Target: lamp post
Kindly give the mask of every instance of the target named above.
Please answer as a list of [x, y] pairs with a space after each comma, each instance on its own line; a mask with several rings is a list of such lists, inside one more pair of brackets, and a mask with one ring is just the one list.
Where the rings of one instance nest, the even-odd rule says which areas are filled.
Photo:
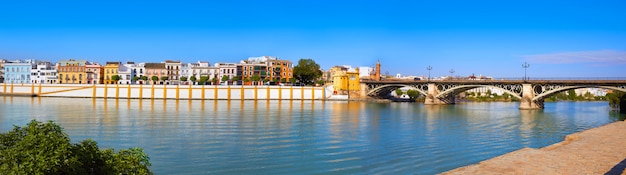
[[523, 65], [522, 63], [522, 67], [524, 68], [525, 72], [524, 77], [524, 81], [528, 80], [528, 78], [526, 72], [527, 72], [526, 69], [530, 66], [526, 61]]
[[428, 66], [427, 69], [429, 72], [428, 77], [428, 81], [430, 81], [430, 72], [432, 69], [432, 67], [430, 66]]
[[449, 72], [451, 73], [451, 79], [453, 79], [453, 75], [455, 72], [452, 68]]

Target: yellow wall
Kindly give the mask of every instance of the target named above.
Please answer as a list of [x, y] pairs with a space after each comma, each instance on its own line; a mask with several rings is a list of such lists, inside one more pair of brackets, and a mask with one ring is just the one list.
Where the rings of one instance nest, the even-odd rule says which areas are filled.
[[340, 73], [336, 74], [333, 78], [333, 86], [335, 91], [341, 91], [346, 90], [355, 91], [360, 90], [360, 80], [359, 73], [357, 72], [346, 72], [344, 73]]
[[117, 82], [113, 81], [112, 78], [113, 75], [118, 75], [119, 64], [106, 64], [104, 67], [104, 84], [117, 84]]
[[59, 68], [57, 68], [58, 73], [57, 75], [59, 84], [87, 84], [86, 75], [86, 71], [85, 66], [80, 66], [77, 64], [69, 64], [66, 66], [59, 66]]

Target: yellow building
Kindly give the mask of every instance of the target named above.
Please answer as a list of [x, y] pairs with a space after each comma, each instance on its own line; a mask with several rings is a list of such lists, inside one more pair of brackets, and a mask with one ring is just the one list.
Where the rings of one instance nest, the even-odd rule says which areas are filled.
[[87, 79], [86, 72], [86, 65], [89, 64], [86, 60], [76, 60], [70, 59], [68, 60], [62, 60], [58, 62], [57, 72], [58, 72], [57, 76], [59, 85], [60, 84], [87, 84], [86, 77]]
[[358, 68], [354, 71], [337, 71], [333, 76], [333, 87], [335, 92], [348, 91], [359, 91], [360, 89], [360, 79], [359, 72]]
[[117, 84], [117, 81], [114, 81], [112, 77], [115, 75], [118, 75], [119, 68], [121, 64], [121, 62], [106, 62], [106, 64], [104, 67], [104, 84]]

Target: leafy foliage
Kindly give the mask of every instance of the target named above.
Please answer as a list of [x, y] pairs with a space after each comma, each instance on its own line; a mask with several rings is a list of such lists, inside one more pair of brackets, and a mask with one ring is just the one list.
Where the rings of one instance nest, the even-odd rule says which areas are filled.
[[322, 73], [320, 69], [320, 67], [314, 60], [310, 59], [299, 59], [298, 64], [294, 67], [293, 71], [294, 70], [293, 74], [296, 79], [300, 82], [309, 85], [313, 84], [314, 80], [320, 77], [321, 77]]
[[163, 76], [162, 75], [161, 80], [166, 81], [170, 78], [167, 76]]
[[407, 93], [411, 99], [417, 99], [420, 95], [419, 91], [415, 90], [409, 90], [405, 93]]
[[209, 77], [207, 76], [201, 76], [199, 80], [200, 85], [201, 84], [205, 84], [209, 79]]
[[[610, 108], [620, 108], [621, 102], [622, 101], [625, 99], [626, 99], [626, 93], [625, 93], [618, 91], [614, 91], [614, 92], [606, 94], [606, 99], [608, 100]], [[622, 112], [624, 112], [623, 110]]]
[[149, 80], [148, 79], [148, 77], [146, 76], [141, 76], [140, 78], [145, 81]]
[[145, 154], [141, 148], [123, 149], [116, 153], [113, 149], [108, 149], [100, 150], [96, 142], [88, 139], [76, 144], [71, 144], [68, 136], [59, 125], [52, 122], [43, 123], [33, 120], [25, 127], [16, 126], [9, 133], [0, 133], [0, 174], [152, 174], [148, 168], [151, 164], [149, 162], [149, 157]]
[[191, 76], [189, 79], [190, 81], [195, 82], [196, 82], [197, 78], [195, 76]]
[[182, 76], [181, 78], [180, 76], [180, 81], [187, 81], [188, 78], [184, 76]]
[[156, 76], [152, 76], [151, 78], [153, 82], [155, 82], [159, 80], [160, 79]]
[[141, 77], [134, 76], [132, 79], [133, 82], [135, 82], [139, 80], [140, 78]]
[[117, 83], [117, 82], [122, 78], [118, 75], [112, 75], [111, 78], [114, 82], [115, 80], [116, 85]]

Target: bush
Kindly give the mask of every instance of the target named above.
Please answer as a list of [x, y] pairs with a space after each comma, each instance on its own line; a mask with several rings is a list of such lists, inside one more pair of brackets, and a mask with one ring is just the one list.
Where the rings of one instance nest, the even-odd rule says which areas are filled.
[[9, 132], [0, 134], [0, 174], [152, 174], [148, 168], [151, 164], [149, 162], [149, 157], [145, 154], [141, 148], [122, 149], [117, 153], [112, 149], [99, 149], [95, 141], [88, 139], [76, 144], [71, 144], [68, 136], [60, 126], [51, 121], [44, 123], [33, 120], [25, 127], [14, 126], [14, 129]]

